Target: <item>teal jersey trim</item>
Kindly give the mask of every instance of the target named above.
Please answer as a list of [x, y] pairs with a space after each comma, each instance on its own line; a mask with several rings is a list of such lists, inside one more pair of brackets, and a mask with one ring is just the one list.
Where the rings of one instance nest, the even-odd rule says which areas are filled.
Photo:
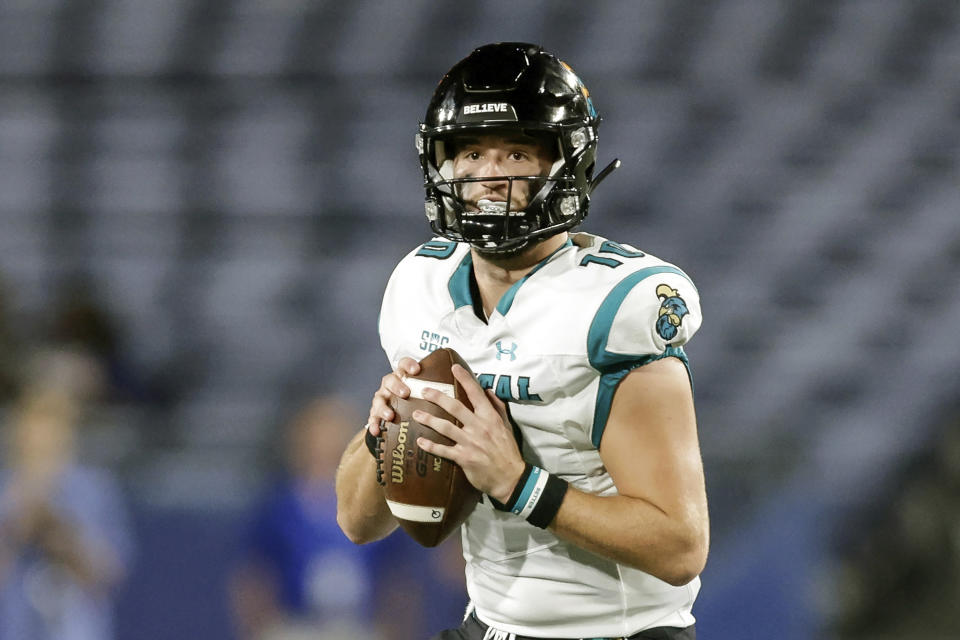
[[692, 381], [688, 359], [682, 347], [668, 346], [663, 353], [643, 355], [613, 353], [606, 350], [612, 324], [621, 305], [633, 287], [648, 277], [664, 273], [670, 273], [682, 276], [694, 286], [687, 275], [681, 270], [673, 266], [663, 265], [639, 270], [627, 276], [613, 288], [600, 305], [588, 330], [587, 345], [589, 363], [601, 373], [596, 401], [591, 439], [594, 446], [599, 447], [609, 414], [614, 394], [621, 380], [633, 369], [666, 357], [677, 357], [683, 362]]
[[530, 498], [536, 485], [542, 471], [539, 467], [533, 466], [522, 491], [515, 504], [511, 506], [511, 512], [516, 515], [520, 514]]
[[453, 242], [432, 240], [422, 245], [416, 254], [417, 256], [434, 258], [442, 260], [449, 258], [455, 252], [457, 243]]
[[[468, 251], [450, 278], [448, 285], [448, 289], [455, 308], [474, 305], [470, 289], [470, 282], [472, 263], [472, 253]], [[566, 248], [573, 245], [572, 240], [568, 239], [566, 243], [553, 252], [534, 267], [531, 271], [518, 281], [503, 295], [496, 308], [502, 316], [509, 311], [517, 292], [522, 284], [537, 271], [547, 264], [557, 253]]]
[[465, 306], [472, 306], [473, 303], [470, 291], [470, 272], [472, 265], [472, 260], [471, 253], [468, 251], [448, 281], [448, 289], [455, 309]]
[[624, 377], [634, 369], [667, 357], [675, 357], [682, 360], [693, 388], [693, 380], [688, 358], [682, 347], [668, 347], [663, 353], [640, 358], [628, 363], [623, 363], [622, 368], [602, 374], [600, 378], [591, 434], [591, 440], [594, 447], [599, 448], [608, 419], [614, 395], [617, 387]]
[[502, 315], [506, 315], [513, 303], [515, 297], [521, 286], [534, 274], [543, 267], [558, 253], [564, 249], [573, 246], [572, 239], [568, 238], [566, 242], [539, 263], [528, 273], [522, 278], [512, 285], [508, 291], [504, 294], [498, 303], [496, 309]]

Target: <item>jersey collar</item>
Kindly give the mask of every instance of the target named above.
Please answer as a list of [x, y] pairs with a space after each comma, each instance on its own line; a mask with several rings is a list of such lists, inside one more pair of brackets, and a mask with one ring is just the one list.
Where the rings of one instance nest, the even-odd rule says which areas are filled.
[[[473, 278], [472, 252], [468, 251], [463, 258], [453, 273], [448, 283], [448, 289], [455, 308], [470, 306], [477, 308], [473, 295], [474, 288], [470, 286]], [[503, 295], [496, 306], [496, 311], [504, 316], [508, 312], [520, 287], [535, 273], [548, 263], [560, 252], [568, 247], [573, 246], [573, 241], [569, 237], [566, 242], [553, 252], [542, 260], [522, 278], [512, 285]]]

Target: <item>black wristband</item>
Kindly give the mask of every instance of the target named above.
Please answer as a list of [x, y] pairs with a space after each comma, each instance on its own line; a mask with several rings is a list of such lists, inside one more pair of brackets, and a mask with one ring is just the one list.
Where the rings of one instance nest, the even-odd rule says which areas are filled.
[[533, 510], [526, 518], [529, 523], [540, 528], [545, 529], [556, 517], [569, 486], [568, 482], [552, 474], [548, 478], [542, 493]]
[[524, 470], [519, 479], [511, 495], [506, 504], [502, 503], [490, 496], [488, 496], [494, 508], [500, 511], [512, 511], [522, 492], [533, 467], [530, 463], [526, 463]]
[[495, 509], [502, 511], [507, 511], [525, 518], [530, 524], [545, 529], [554, 519], [559, 510], [569, 485], [566, 481], [540, 468], [527, 463], [506, 505], [488, 496]]

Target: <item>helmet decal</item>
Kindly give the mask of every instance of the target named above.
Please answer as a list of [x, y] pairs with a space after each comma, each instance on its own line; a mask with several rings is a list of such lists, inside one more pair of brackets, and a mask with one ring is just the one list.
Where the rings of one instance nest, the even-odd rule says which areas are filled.
[[462, 123], [475, 122], [502, 121], [517, 121], [517, 117], [516, 112], [512, 105], [506, 102], [479, 102], [481, 103], [464, 104], [457, 121]]
[[[590, 112], [593, 117], [597, 117], [597, 113], [594, 107], [590, 96], [590, 92], [580, 79], [577, 76], [577, 79], [581, 93], [586, 101]], [[559, 63], [572, 74], [576, 77], [576, 74], [570, 66], [570, 65], [563, 61]]]

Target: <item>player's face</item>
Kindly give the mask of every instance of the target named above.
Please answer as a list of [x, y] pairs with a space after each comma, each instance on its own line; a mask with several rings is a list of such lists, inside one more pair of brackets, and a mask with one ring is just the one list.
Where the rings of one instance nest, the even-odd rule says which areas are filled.
[[485, 199], [494, 202], [506, 202], [509, 193], [509, 210], [517, 211], [525, 208], [530, 198], [531, 184], [530, 180], [514, 180], [512, 188], [509, 181], [500, 179], [505, 176], [547, 176], [553, 161], [553, 153], [540, 141], [521, 134], [511, 135], [490, 134], [474, 137], [461, 137], [454, 142], [455, 153], [453, 163], [454, 178], [476, 177], [490, 179], [462, 184], [461, 195], [469, 210], [479, 210], [478, 202]]

